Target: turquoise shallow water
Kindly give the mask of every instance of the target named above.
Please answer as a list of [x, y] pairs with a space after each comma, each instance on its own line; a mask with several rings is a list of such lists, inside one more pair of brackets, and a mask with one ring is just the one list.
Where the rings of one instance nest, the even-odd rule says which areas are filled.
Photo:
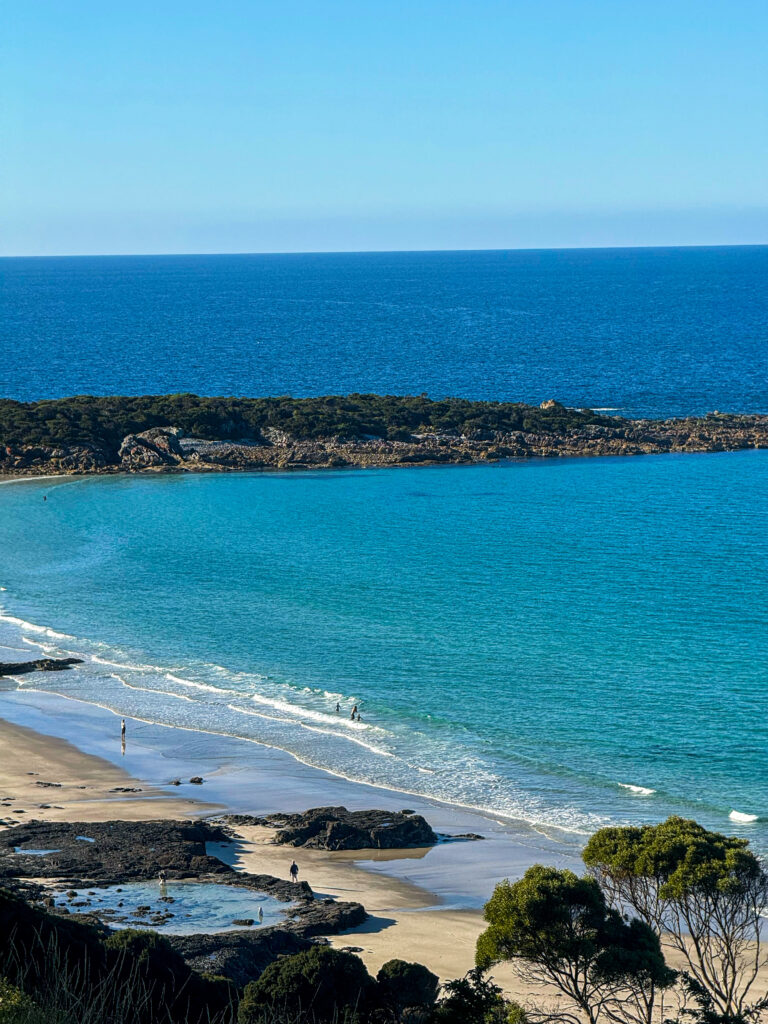
[[[96, 913], [104, 922], [115, 928], [150, 928], [163, 934], [184, 935], [217, 933], [240, 930], [245, 926], [233, 924], [234, 920], [250, 919], [254, 924], [245, 927], [267, 927], [281, 924], [296, 904], [278, 901], [264, 893], [245, 888], [213, 883], [171, 881], [161, 888], [157, 882], [141, 882], [87, 889], [64, 889], [53, 892], [56, 905], [82, 913]], [[168, 916], [168, 920], [160, 924], [152, 916], [158, 912]], [[262, 921], [258, 920], [259, 908], [262, 912]]]
[[[768, 742], [768, 451], [734, 454], [536, 462], [495, 466], [282, 474], [91, 479], [13, 483], [0, 487], [1, 586], [0, 659], [39, 651], [80, 653], [87, 664], [71, 673], [19, 677], [2, 685], [43, 688], [92, 701], [124, 715], [262, 740], [350, 778], [475, 806], [491, 813], [584, 833], [608, 821], [652, 821], [677, 812], [749, 837], [768, 851]], [[348, 710], [357, 702], [364, 721], [351, 724]]]

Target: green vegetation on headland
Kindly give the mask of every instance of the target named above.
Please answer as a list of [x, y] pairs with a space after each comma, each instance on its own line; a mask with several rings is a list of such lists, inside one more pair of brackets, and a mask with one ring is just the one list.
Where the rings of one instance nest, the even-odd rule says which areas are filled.
[[91, 473], [161, 471], [215, 471], [243, 469], [366, 466], [478, 462], [529, 457], [627, 455], [673, 452], [706, 452], [768, 447], [768, 416], [712, 413], [704, 417], [663, 420], [631, 420], [565, 407], [552, 399], [537, 407], [518, 403], [478, 402], [455, 398], [433, 401], [424, 396], [351, 395], [310, 398], [212, 398], [181, 394], [164, 396], [114, 397], [81, 396], [33, 403], [0, 400], [0, 474]]
[[29, 403], [0, 400], [0, 442], [9, 445], [57, 445], [94, 444], [116, 451], [126, 435], [139, 433], [154, 427], [171, 426], [180, 428], [185, 435], [212, 440], [260, 440], [269, 431], [284, 432], [297, 441], [310, 441], [332, 437], [348, 440], [380, 439], [406, 441], [414, 434], [433, 433], [471, 437], [478, 433], [519, 431], [561, 433], [591, 424], [609, 425], [612, 420], [589, 411], [568, 410], [555, 402], [543, 409], [518, 403], [476, 402], [463, 399], [430, 400], [424, 396], [382, 396], [373, 394], [306, 398], [277, 397], [265, 398], [202, 397], [190, 394], [131, 397], [104, 397], [82, 396]]
[[[588, 871], [582, 878], [570, 871], [534, 865], [517, 883], [500, 883], [484, 909], [488, 927], [478, 940], [475, 970], [439, 989], [437, 977], [421, 965], [393, 959], [373, 979], [357, 956], [320, 945], [275, 959], [241, 990], [228, 979], [195, 973], [167, 941], [153, 933], [131, 930], [110, 933], [31, 906], [15, 895], [0, 890], [0, 1024], [357, 1024], [655, 1024], [757, 1024], [768, 1010], [768, 999], [756, 996], [759, 973], [768, 967], [760, 922], [768, 907], [768, 872], [744, 840], [709, 832], [693, 821], [674, 817], [656, 826], [606, 828], [593, 835], [582, 855]], [[524, 1006], [506, 1000], [486, 972], [499, 962], [510, 962], [522, 980], [540, 986], [541, 999]], [[680, 968], [672, 968], [664, 959], [666, 950], [674, 951]]]

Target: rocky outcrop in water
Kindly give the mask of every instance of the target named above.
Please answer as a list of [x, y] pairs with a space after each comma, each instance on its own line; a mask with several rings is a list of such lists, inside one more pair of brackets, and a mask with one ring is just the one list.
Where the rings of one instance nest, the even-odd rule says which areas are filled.
[[703, 417], [663, 420], [633, 420], [616, 417], [592, 417], [600, 422], [590, 422], [551, 400], [540, 407], [547, 414], [562, 412], [565, 423], [570, 413], [574, 423], [561, 429], [473, 430], [460, 434], [439, 432], [406, 434], [396, 440], [377, 436], [308, 438], [292, 435], [285, 430], [265, 426], [257, 436], [235, 440], [211, 440], [188, 436], [177, 426], [160, 426], [128, 435], [113, 449], [100, 442], [68, 446], [22, 445], [0, 445], [0, 475], [86, 474], [112, 472], [213, 472], [235, 470], [397, 466], [483, 462], [525, 458], [657, 454], [675, 452], [719, 452], [768, 447], [768, 416], [713, 413]]
[[36, 671], [60, 671], [69, 669], [74, 665], [82, 663], [82, 659], [71, 657], [70, 658], [58, 659], [45, 658], [24, 662], [0, 663], [0, 677], [15, 675], [26, 674]]
[[379, 810], [350, 811], [341, 806], [316, 808], [300, 814], [275, 814], [259, 820], [260, 823], [276, 828], [275, 842], [284, 845], [332, 851], [369, 849], [397, 849], [429, 846], [438, 843], [438, 837], [421, 815]]

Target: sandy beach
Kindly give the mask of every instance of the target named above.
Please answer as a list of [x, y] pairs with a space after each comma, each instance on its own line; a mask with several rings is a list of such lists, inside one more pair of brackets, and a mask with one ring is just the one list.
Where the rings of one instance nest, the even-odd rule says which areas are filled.
[[[336, 948], [354, 948], [372, 972], [394, 956], [423, 962], [445, 980], [463, 975], [473, 966], [475, 940], [484, 927], [481, 910], [448, 898], [463, 889], [462, 879], [477, 876], [480, 864], [497, 877], [520, 875], [541, 851], [501, 840], [491, 829], [486, 841], [445, 843], [433, 849], [327, 853], [274, 846], [270, 828], [241, 826], [237, 845], [213, 851], [237, 868], [287, 877], [291, 858], [298, 860], [301, 879], [308, 881], [317, 895], [362, 902], [371, 917], [360, 929], [330, 938]], [[145, 769], [133, 774], [108, 758], [85, 752], [64, 739], [6, 720], [0, 720], [0, 794], [4, 824], [34, 819], [99, 821], [210, 817], [231, 809], [243, 810], [244, 773], [222, 767], [206, 777], [205, 787], [169, 787], [152, 783], [147, 751], [136, 751], [140, 723], [128, 721], [128, 765]], [[246, 803], [257, 812], [271, 805], [274, 810], [278, 785], [287, 809], [344, 801], [359, 807], [404, 804], [404, 796], [357, 786], [311, 770], [288, 756], [247, 745], [261, 755], [257, 798], [251, 789]], [[112, 714], [47, 695], [3, 694], [8, 714], [33, 720], [37, 728], [64, 730], [79, 720], [81, 736], [95, 743], [94, 719], [108, 723], [113, 731], [108, 740], [110, 749], [120, 749], [116, 739], [119, 722]], [[437, 814], [419, 806], [440, 827], [450, 824], [457, 832], [477, 823], [476, 819], [448, 808]], [[510, 969], [496, 971], [497, 980], [509, 991], [522, 995]], [[178, 769], [190, 769], [188, 764], [173, 762]], [[141, 792], [117, 792], [120, 787]], [[446, 875], [454, 876], [446, 890]], [[215, 800], [202, 799], [214, 792]]]
[[[129, 774], [104, 760], [84, 753], [66, 740], [42, 735], [29, 728], [0, 720], [0, 800], [1, 814], [6, 824], [32, 819], [58, 821], [98, 821], [113, 818], [136, 820], [155, 818], [185, 818], [214, 813], [218, 808], [198, 801], [174, 798], [154, 787], [133, 779]], [[120, 788], [140, 790], [134, 793], [118, 792]]]
[[[551, 848], [500, 840], [490, 828], [486, 841], [446, 842], [432, 849], [393, 851], [357, 851], [333, 853], [275, 846], [271, 828], [238, 825], [236, 845], [210, 850], [237, 869], [286, 877], [292, 858], [298, 862], [301, 879], [309, 882], [317, 896], [362, 902], [370, 916], [362, 926], [329, 939], [334, 947], [356, 951], [373, 974], [388, 960], [396, 957], [424, 963], [444, 981], [464, 975], [474, 964], [475, 943], [484, 926], [482, 911], [468, 899], [461, 902], [446, 899], [447, 891], [471, 893], [478, 873], [487, 879], [488, 896], [492, 890], [490, 878], [519, 877], [534, 860], [558, 861]], [[108, 758], [84, 752], [66, 740], [0, 718], [0, 802], [4, 825], [31, 819], [70, 821], [135, 820], [214, 817], [234, 807], [243, 811], [243, 791], [258, 814], [269, 798], [274, 806], [278, 773], [286, 805], [296, 809], [317, 805], [318, 785], [324, 785], [326, 795], [344, 795], [347, 803], [372, 807], [371, 795], [360, 785], [357, 800], [349, 799], [354, 790], [334, 779], [259, 748], [258, 799], [242, 774], [223, 763], [200, 789], [185, 783], [183, 794], [152, 779], [146, 750], [128, 761], [145, 767], [143, 774], [132, 774]], [[60, 699], [37, 694], [37, 706], [16, 702], [6, 693], [6, 710], [62, 730], [69, 716], [81, 715], [82, 735], [94, 741], [93, 720], [112, 721], [116, 717], [99, 709], [60, 708]], [[555, 1006], [558, 998], [550, 991], [535, 990], [522, 983], [511, 966], [501, 965], [491, 975], [511, 998]], [[429, 818], [460, 828], [467, 816], [434, 806]], [[403, 802], [403, 795], [374, 791], [380, 807]], [[574, 857], [561, 852], [559, 862], [578, 869]], [[757, 991], [768, 992], [768, 972], [762, 972]], [[140, 725], [129, 721], [129, 734]], [[187, 769], [190, 765], [173, 761], [174, 766]], [[446, 890], [446, 874], [454, 876]], [[214, 791], [216, 800], [202, 799]], [[117, 745], [111, 736], [110, 750]], [[293, 774], [285, 771], [292, 762]]]
[[[481, 911], [441, 907], [441, 897], [407, 880], [360, 867], [361, 852], [326, 853], [312, 850], [293, 851], [272, 844], [273, 830], [261, 827], [239, 827], [240, 841], [233, 852], [225, 847], [220, 854], [237, 869], [286, 877], [293, 855], [298, 860], [302, 879], [308, 881], [317, 895], [359, 901], [366, 907], [371, 917], [359, 930], [330, 938], [336, 948], [354, 947], [373, 973], [393, 956], [422, 961], [444, 980], [460, 976], [473, 966], [475, 940], [484, 927]], [[222, 807], [194, 799], [176, 797], [133, 777], [104, 759], [83, 752], [65, 740], [40, 734], [31, 729], [0, 720], [0, 800], [5, 822], [31, 819], [100, 821], [112, 819], [136, 820], [214, 816]], [[424, 858], [426, 850], [377, 851], [377, 866], [403, 867]], [[520, 990], [510, 970], [496, 971], [497, 980], [510, 990]], [[115, 793], [118, 787], [141, 789], [140, 793]]]

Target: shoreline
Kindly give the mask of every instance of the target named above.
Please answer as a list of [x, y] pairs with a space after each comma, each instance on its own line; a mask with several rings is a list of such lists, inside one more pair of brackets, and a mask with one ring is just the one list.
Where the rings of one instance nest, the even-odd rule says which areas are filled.
[[[484, 840], [443, 842], [434, 847], [399, 850], [325, 852], [272, 845], [270, 830], [254, 826], [237, 826], [239, 840], [232, 867], [285, 877], [292, 857], [299, 862], [301, 876], [319, 896], [362, 902], [370, 916], [362, 926], [329, 938], [335, 949], [354, 947], [372, 972], [394, 956], [424, 963], [444, 980], [461, 976], [473, 966], [475, 941], [484, 927], [481, 908], [498, 880], [520, 877], [531, 864], [542, 862], [577, 869], [581, 861], [543, 835], [514, 833], [512, 823], [501, 823], [474, 812], [348, 781], [301, 763], [291, 755], [252, 741], [235, 740], [127, 719], [126, 755], [120, 753], [120, 716], [106, 709], [39, 691], [5, 691], [0, 700], [0, 797], [14, 796], [12, 804], [0, 799], [0, 815], [20, 823], [32, 820], [83, 821], [214, 818], [229, 812], [255, 814], [343, 804], [351, 809], [410, 807], [426, 817], [439, 834], [477, 831]], [[509, 967], [493, 973], [505, 989], [523, 994]], [[193, 772], [204, 777], [203, 785], [169, 786], [171, 778], [191, 778]], [[138, 793], [112, 793], [117, 786], [142, 790]], [[56, 782], [54, 786], [37, 787], [36, 782]]]
[[[364, 784], [353, 784], [303, 765], [284, 752], [275, 760], [264, 747], [252, 765], [233, 767], [231, 750], [220, 752], [202, 786], [171, 787], [149, 777], [163, 768], [186, 766], [202, 758], [199, 748], [185, 759], [171, 749], [159, 754], [146, 734], [133, 739], [130, 719], [125, 769], [109, 751], [119, 746], [119, 716], [91, 705], [90, 712], [61, 714], [66, 699], [34, 692], [22, 696], [43, 699], [8, 707], [5, 692], [0, 720], [0, 750], [13, 756], [0, 758], [0, 812], [10, 818], [8, 796], [17, 808], [25, 803], [23, 819], [61, 821], [170, 820], [182, 817], [216, 818], [255, 799], [268, 800], [262, 807], [301, 810], [318, 805], [318, 792], [328, 796], [331, 803], [342, 796], [353, 810], [377, 806], [400, 808], [399, 794], [373, 790], [379, 801], [371, 800]], [[476, 885], [480, 876], [486, 900], [495, 881], [518, 878], [537, 861], [582, 872], [582, 861], [530, 836], [527, 842], [500, 829], [486, 818], [485, 840], [443, 843], [422, 849], [335, 852], [278, 846], [271, 841], [273, 830], [260, 826], [235, 826], [236, 843], [210, 851], [236, 870], [287, 878], [292, 858], [300, 865], [300, 879], [309, 883], [317, 897], [362, 903], [369, 916], [362, 925], [327, 937], [333, 948], [355, 952], [373, 975], [394, 957], [424, 964], [444, 982], [462, 976], [474, 966], [475, 941], [485, 928], [481, 905], [448, 899], [447, 879], [465, 889]], [[555, 1007], [561, 1002], [556, 992], [523, 983], [509, 963], [494, 966], [490, 975], [510, 999]], [[450, 808], [422, 800], [411, 802], [439, 830], [451, 826], [457, 831], [471, 823]], [[86, 751], [58, 734], [80, 722], [79, 741], [100, 749], [101, 753]], [[768, 993], [768, 970], [762, 969], [755, 990]], [[97, 736], [96, 728], [110, 722], [118, 727], [107, 736]], [[47, 774], [59, 780], [55, 787], [35, 787]], [[679, 953], [666, 949], [669, 964], [683, 967]], [[141, 789], [141, 794], [109, 792], [117, 785]], [[9, 719], [30, 718], [36, 728]], [[283, 782], [282, 794], [276, 798], [276, 778]], [[181, 731], [171, 727], [157, 727], [171, 734]]]
[[[152, 794], [152, 806], [162, 807], [163, 800], [182, 801], [195, 818], [230, 813], [261, 815], [277, 811], [300, 812], [312, 807], [345, 805], [354, 810], [378, 807], [391, 811], [407, 807], [424, 816], [440, 835], [478, 832], [484, 840], [441, 843], [427, 850], [379, 851], [340, 855], [341, 860], [352, 861], [370, 874], [413, 884], [429, 896], [429, 906], [479, 909], [489, 896], [497, 880], [522, 874], [529, 865], [542, 861], [565, 866], [580, 864], [577, 845], [558, 840], [522, 822], [503, 821], [470, 809], [348, 780], [300, 761], [290, 753], [253, 741], [127, 719], [126, 756], [120, 754], [119, 715], [98, 706], [40, 691], [4, 691], [0, 707], [0, 745], [7, 746], [6, 730], [22, 728], [42, 745], [51, 744], [51, 757], [57, 757], [62, 743], [82, 759], [96, 758], [102, 769], [135, 780], [111, 785], [138, 785]], [[8, 788], [3, 773], [9, 771], [4, 757], [0, 766], [0, 786]], [[192, 786], [185, 780], [198, 775], [204, 778], [203, 786]], [[173, 779], [182, 779], [182, 786], [168, 785]], [[143, 795], [126, 803], [142, 804]], [[62, 803], [42, 798], [36, 802]]]

